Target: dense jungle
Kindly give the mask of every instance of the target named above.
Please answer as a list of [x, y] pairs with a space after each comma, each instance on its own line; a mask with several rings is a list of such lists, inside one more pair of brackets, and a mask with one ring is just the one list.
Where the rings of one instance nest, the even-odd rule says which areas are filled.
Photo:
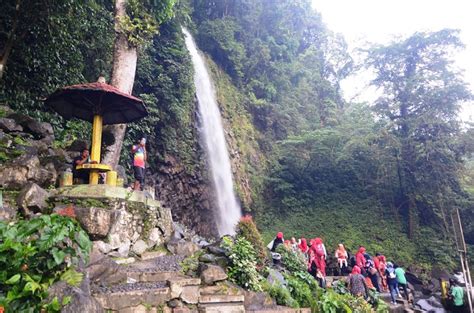
[[[130, 173], [130, 147], [138, 136], [146, 135], [149, 143], [147, 181], [161, 201], [171, 208], [175, 219], [206, 235], [212, 235], [214, 226], [208, 220], [212, 210], [211, 192], [206, 189], [206, 161], [199, 140], [192, 63], [184, 42], [182, 27], [189, 29], [208, 62], [225, 127], [237, 195], [244, 213], [252, 215], [266, 243], [282, 230], [286, 237], [321, 237], [331, 249], [341, 242], [353, 253], [363, 244], [372, 253], [379, 252], [405, 266], [414, 265], [426, 269], [437, 267], [451, 269], [458, 267], [450, 217], [453, 209], [459, 209], [469, 250], [474, 247], [474, 137], [472, 124], [460, 121], [460, 105], [473, 102], [472, 90], [463, 79], [462, 72], [453, 65], [453, 53], [464, 47], [457, 30], [446, 29], [430, 32], [418, 32], [406, 38], [396, 38], [388, 45], [369, 45], [361, 47], [354, 56], [341, 34], [335, 33], [324, 24], [324, 18], [308, 0], [277, 1], [271, 0], [209, 0], [147, 1], [129, 0], [128, 36], [138, 49], [137, 69], [132, 93], [143, 99], [149, 112], [148, 118], [127, 126], [120, 163]], [[78, 139], [89, 140], [91, 124], [78, 120], [65, 120], [44, 105], [44, 100], [59, 87], [94, 81], [101, 75], [110, 80], [115, 36], [113, 2], [103, 0], [30, 1], [8, 0], [0, 3], [0, 105], [52, 124], [55, 136], [52, 146], [62, 149]], [[375, 76], [371, 83], [381, 92], [374, 103], [356, 103], [344, 99], [341, 81], [360, 70], [371, 70]], [[0, 163], [8, 162], [12, 156], [0, 149]], [[165, 5], [174, 2], [172, 9]]]

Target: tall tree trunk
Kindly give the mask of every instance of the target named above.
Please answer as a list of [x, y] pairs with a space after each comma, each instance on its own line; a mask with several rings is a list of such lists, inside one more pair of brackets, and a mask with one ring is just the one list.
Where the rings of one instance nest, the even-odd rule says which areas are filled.
[[[112, 70], [111, 85], [115, 86], [124, 93], [131, 94], [135, 77], [137, 61], [137, 48], [129, 45], [126, 35], [120, 32], [119, 21], [121, 17], [126, 15], [126, 4], [127, 0], [115, 0], [115, 25], [116, 37], [114, 45], [113, 66]], [[110, 145], [106, 147], [101, 162], [116, 167], [119, 161], [122, 147], [126, 130], [126, 124], [117, 124], [104, 127], [104, 131], [109, 133], [114, 137], [114, 142]]]

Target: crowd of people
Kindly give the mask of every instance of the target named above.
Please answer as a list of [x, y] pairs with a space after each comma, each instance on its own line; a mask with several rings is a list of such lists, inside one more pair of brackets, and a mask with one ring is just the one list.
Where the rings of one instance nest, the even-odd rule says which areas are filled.
[[[396, 264], [387, 261], [384, 255], [377, 253], [372, 257], [366, 250], [362, 245], [352, 257], [341, 242], [334, 251], [334, 258], [337, 271], [337, 275], [345, 276], [349, 275], [347, 280], [348, 288], [352, 295], [367, 298], [369, 288], [380, 292], [384, 292], [389, 291], [391, 296], [391, 302], [396, 304], [396, 298], [401, 296], [401, 290], [408, 301], [410, 293], [404, 269]], [[282, 232], [279, 232], [274, 239], [268, 246], [272, 253], [274, 260], [278, 260], [279, 256], [276, 250], [279, 245], [283, 245], [289, 250], [302, 255], [307, 264], [307, 270], [319, 283], [321, 287], [325, 287], [325, 282], [327, 263], [331, 258], [328, 257], [328, 252], [321, 238], [315, 238], [308, 240], [305, 238], [285, 240]]]

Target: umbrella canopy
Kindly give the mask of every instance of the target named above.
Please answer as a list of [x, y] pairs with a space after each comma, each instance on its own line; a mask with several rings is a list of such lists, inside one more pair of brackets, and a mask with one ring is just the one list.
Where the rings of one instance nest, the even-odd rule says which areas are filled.
[[124, 93], [112, 86], [105, 83], [95, 82], [91, 83], [68, 86], [59, 89], [46, 99], [46, 104], [53, 108], [59, 114], [67, 119], [75, 117], [86, 121], [93, 122], [94, 115], [102, 115], [104, 125], [112, 124], [129, 123], [145, 117], [148, 113], [141, 99], [135, 97]]

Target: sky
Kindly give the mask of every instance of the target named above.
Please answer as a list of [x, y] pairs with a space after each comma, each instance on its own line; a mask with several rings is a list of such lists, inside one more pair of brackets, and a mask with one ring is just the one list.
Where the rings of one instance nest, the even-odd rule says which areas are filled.
[[[455, 60], [458, 67], [464, 70], [464, 76], [474, 93], [474, 0], [468, 0], [342, 0], [313, 0], [313, 7], [322, 14], [323, 21], [332, 31], [343, 34], [351, 49], [363, 46], [368, 42], [377, 43], [388, 43], [396, 36], [408, 36], [418, 31], [437, 31], [444, 28], [460, 29], [460, 36], [467, 48], [455, 56]], [[356, 77], [350, 77], [341, 83], [345, 98], [360, 101], [372, 101], [376, 96], [374, 89], [368, 88], [369, 74], [364, 72]], [[461, 117], [464, 121], [474, 121], [474, 102], [463, 106]]]

